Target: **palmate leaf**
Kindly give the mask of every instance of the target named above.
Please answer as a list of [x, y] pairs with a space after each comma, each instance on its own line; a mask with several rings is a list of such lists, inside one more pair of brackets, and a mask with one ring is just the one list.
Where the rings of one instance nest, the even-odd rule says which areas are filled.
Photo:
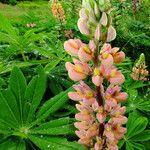
[[[54, 113], [59, 109], [68, 106], [68, 110], [72, 111], [73, 108], [65, 104], [69, 101], [68, 94], [69, 90], [70, 91], [74, 89], [72, 87], [65, 91], [60, 93], [46, 102], [43, 106], [39, 107], [41, 101], [46, 87], [46, 79], [45, 75], [44, 70], [40, 65], [37, 69], [38, 75], [34, 76], [31, 81], [27, 84], [24, 76], [20, 69], [16, 67], [12, 70], [9, 86], [7, 90], [0, 92], [0, 104], [2, 108], [0, 111], [0, 135], [2, 135], [0, 142], [0, 149], [11, 149], [26, 150], [25, 143], [27, 140], [33, 147], [33, 149], [35, 145], [37, 146], [42, 149], [47, 149], [51, 148], [56, 150], [63, 149], [67, 150], [81, 149], [85, 149], [75, 142], [68, 142], [67, 139], [61, 137], [71, 136], [74, 136], [75, 130], [73, 125], [74, 119], [71, 119], [68, 117], [47, 121], [49, 119], [54, 117]], [[45, 138], [42, 139], [38, 137], [44, 136]], [[35, 144], [36, 145], [31, 144], [31, 140]], [[49, 148], [48, 144], [53, 146]]]
[[37, 136], [29, 136], [29, 139], [39, 147], [40, 149], [45, 150], [50, 150], [48, 149], [53, 150], [85, 150], [85, 148], [77, 143], [75, 142], [70, 142], [65, 139], [66, 138], [59, 137], [61, 138], [57, 137], [45, 137], [41, 136], [43, 137]]
[[119, 142], [119, 148], [121, 148], [125, 143], [126, 145], [126, 150], [134, 150], [134, 149], [143, 150], [146, 148], [144, 147], [142, 142], [145, 141], [146, 141], [150, 140], [150, 134], [149, 136], [150, 130], [145, 130], [148, 124], [148, 121], [146, 117], [143, 117], [138, 115], [134, 113], [130, 113], [129, 116], [127, 124], [127, 132], [124, 138], [124, 139]]

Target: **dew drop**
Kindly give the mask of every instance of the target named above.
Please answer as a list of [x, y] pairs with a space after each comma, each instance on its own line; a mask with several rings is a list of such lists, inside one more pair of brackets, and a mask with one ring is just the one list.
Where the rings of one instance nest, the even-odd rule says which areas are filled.
[[49, 148], [50, 146], [51, 145], [46, 146]]

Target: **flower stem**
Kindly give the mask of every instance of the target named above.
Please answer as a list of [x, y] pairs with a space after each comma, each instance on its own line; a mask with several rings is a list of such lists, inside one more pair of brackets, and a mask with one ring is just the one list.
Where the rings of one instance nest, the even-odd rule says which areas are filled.
[[[93, 62], [94, 62], [94, 69], [98, 67], [98, 60], [99, 62], [98, 58], [99, 50], [102, 44], [102, 43], [97, 42], [99, 41], [95, 41], [96, 45], [96, 49], [95, 50]], [[101, 86], [96, 86], [96, 95], [97, 101], [99, 105], [99, 106], [103, 106], [104, 104], [102, 95], [101, 90]]]
[[[95, 50], [93, 62], [94, 62], [94, 69], [98, 67], [98, 61], [99, 61], [98, 57], [99, 53], [99, 49], [100, 49], [103, 43], [99, 43], [98, 41], [95, 41], [96, 45], [96, 49]], [[100, 106], [104, 106], [104, 103], [101, 91], [101, 84], [100, 86], [96, 86], [96, 98], [99, 105]], [[99, 126], [99, 135], [102, 139], [103, 138], [104, 128], [104, 123], [100, 123]]]

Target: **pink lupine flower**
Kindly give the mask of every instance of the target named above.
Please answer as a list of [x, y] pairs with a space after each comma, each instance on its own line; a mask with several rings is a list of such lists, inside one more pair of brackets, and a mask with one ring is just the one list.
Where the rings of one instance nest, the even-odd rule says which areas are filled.
[[101, 57], [100, 58], [102, 64], [104, 65], [105, 69], [112, 67], [112, 66], [114, 62], [114, 60], [112, 56], [109, 52], [105, 51], [107, 52], [102, 53]]
[[107, 114], [106, 113], [103, 108], [103, 107], [98, 105], [97, 101], [95, 101], [92, 105], [92, 107], [94, 111], [95, 113], [96, 111], [96, 117], [99, 122], [100, 123], [104, 123], [104, 122], [106, 119]]
[[92, 77], [92, 81], [96, 86], [100, 86], [103, 82], [104, 78], [102, 76], [100, 72], [100, 69], [99, 68], [95, 68], [94, 71], [94, 73]]
[[120, 115], [116, 117], [113, 117], [111, 118], [114, 123], [117, 124], [126, 124], [127, 122], [127, 117]]
[[112, 50], [111, 45], [107, 43], [106, 43], [102, 46], [101, 51], [101, 53], [108, 52], [111, 54]]
[[76, 104], [77, 111], [78, 110], [84, 112], [82, 111], [86, 112], [84, 111], [91, 113], [93, 112], [92, 108], [88, 106], [81, 102], [81, 104]]
[[[84, 44], [79, 40], [75, 40], [71, 39], [64, 44], [67, 53], [74, 56], [78, 56], [79, 60], [73, 59], [74, 64], [70, 63], [66, 63], [66, 68], [68, 72], [69, 77], [74, 81], [80, 81], [80, 85], [74, 85], [75, 92], [69, 92], [68, 94], [69, 98], [73, 100], [78, 102], [80, 104], [76, 104], [76, 108], [79, 112], [74, 116], [78, 122], [74, 123], [74, 126], [78, 129], [75, 133], [79, 138], [78, 142], [83, 145], [92, 150], [101, 150], [105, 149], [112, 150], [118, 150], [118, 141], [123, 137], [126, 132], [126, 128], [121, 126], [127, 122], [127, 118], [123, 115], [126, 109], [117, 102], [124, 102], [128, 97], [127, 93], [121, 91], [120, 85], [125, 81], [125, 78], [121, 72], [118, 68], [114, 66], [114, 63], [121, 63], [125, 58], [124, 52], [119, 52], [119, 48], [116, 47], [112, 48], [110, 44], [106, 43], [102, 46], [100, 53], [99, 54], [100, 41], [105, 42], [109, 42], [116, 38], [116, 31], [112, 25], [112, 21], [109, 15], [109, 8], [105, 9], [102, 3], [98, 5], [96, 1], [90, 2], [86, 0], [83, 0], [83, 7], [79, 12], [80, 17], [78, 21], [78, 27], [81, 33], [91, 37], [89, 44]], [[88, 75], [92, 75], [92, 81], [95, 86], [95, 91], [93, 90], [85, 83], [82, 80], [86, 78]], [[106, 80], [111, 84], [105, 89], [102, 83]], [[103, 31], [104, 27], [107, 30]], [[92, 61], [89, 63], [87, 62]], [[89, 68], [92, 67], [92, 69]]]
[[102, 25], [98, 24], [95, 31], [94, 36], [95, 39], [99, 41], [101, 38], [102, 40], [102, 35], [101, 26]]
[[108, 22], [107, 14], [104, 12], [103, 11], [102, 16], [100, 22], [103, 26], [106, 26]]
[[81, 121], [83, 122], [78, 122], [74, 123], [74, 126], [80, 130], [87, 130], [88, 129], [90, 125], [85, 121]]
[[117, 102], [123, 102], [127, 99], [128, 95], [126, 92], [119, 92], [121, 91], [121, 87], [120, 87], [117, 85], [110, 84], [105, 93], [105, 98], [108, 100], [111, 98], [115, 99]]
[[107, 123], [105, 126], [104, 134], [107, 138], [108, 140], [113, 141], [115, 140], [114, 134], [112, 129], [111, 124]]
[[85, 12], [85, 9], [83, 7], [79, 12], [79, 16], [83, 19], [88, 19], [88, 17]]
[[123, 116], [123, 114], [125, 111], [126, 110], [125, 107], [120, 107], [120, 105], [118, 105], [115, 107], [114, 108], [110, 114], [111, 117], [110, 122], [113, 122], [115, 124], [126, 124], [127, 122], [127, 117]]
[[125, 78], [121, 72], [119, 71], [118, 70], [115, 66], [110, 67], [109, 69], [105, 69], [104, 65], [102, 63], [101, 67], [101, 71], [103, 74], [105, 78], [107, 78], [108, 81], [112, 84], [119, 85], [123, 83], [124, 83], [125, 79]]
[[113, 55], [114, 61], [114, 63], [120, 63], [124, 61], [125, 57], [125, 56], [124, 52], [119, 52]]
[[96, 47], [95, 42], [92, 40], [90, 40], [89, 45], [89, 47], [93, 54], [94, 54]]
[[119, 125], [115, 125], [113, 126], [113, 130], [115, 137], [115, 139], [119, 140], [122, 139], [127, 130], [126, 128], [122, 127]]
[[78, 52], [80, 48], [82, 45], [82, 44], [81, 40], [77, 39], [70, 39], [64, 43], [64, 48], [68, 54], [69, 54], [73, 56], [78, 56]]
[[80, 18], [78, 21], [78, 27], [81, 33], [87, 35], [91, 34], [90, 33], [89, 27], [88, 24], [88, 20], [86, 19]]
[[99, 123], [104, 123], [105, 119], [106, 121], [106, 116], [107, 116], [106, 112], [98, 112], [96, 115], [97, 120], [98, 118]]
[[66, 65], [66, 69], [68, 70], [68, 74], [71, 79], [75, 81], [80, 81], [86, 78], [90, 71], [89, 65], [87, 63], [83, 63], [76, 59], [73, 60], [75, 65], [71, 64], [73, 63], [67, 62]]
[[103, 141], [100, 137], [97, 136], [96, 138], [96, 142], [94, 146], [94, 150], [102, 150], [104, 142]]
[[90, 99], [93, 103], [95, 101], [94, 96], [95, 98], [95, 92], [86, 84], [82, 81], [81, 80], [79, 85], [75, 85], [73, 86], [76, 91], [77, 92], [69, 92], [68, 95], [70, 99], [77, 101], [81, 101], [81, 100], [85, 101], [85, 102], [89, 100]]
[[[85, 137], [83, 138], [78, 140], [79, 143], [87, 147], [90, 147], [93, 143], [91, 138]], [[77, 134], [77, 133], [76, 132], [76, 134]]]
[[[111, 142], [107, 144], [108, 149], [111, 150], [118, 150], [118, 148], [117, 143], [116, 143]], [[110, 145], [110, 143], [111, 143], [111, 144]]]
[[93, 118], [93, 117], [91, 113], [87, 111], [83, 111], [81, 112], [76, 114], [75, 116], [76, 120], [81, 121], [85, 121], [89, 122], [94, 119]]
[[98, 136], [99, 126], [99, 124], [98, 124], [94, 123], [96, 124], [91, 125], [89, 129], [87, 131], [87, 136], [91, 138], [96, 137], [94, 136]]
[[106, 53], [106, 52], [112, 55], [114, 62], [115, 63], [120, 63], [124, 61], [125, 57], [125, 56], [124, 52], [120, 51], [122, 52], [118, 52], [119, 50], [119, 48], [117, 47], [111, 48], [111, 45], [107, 43], [105, 43], [102, 48], [101, 51], [102, 54]]
[[107, 37], [106, 41], [109, 42], [115, 39], [116, 37], [116, 31], [113, 26], [110, 25], [108, 29]]
[[83, 62], [87, 62], [91, 60], [92, 58], [92, 51], [90, 50], [91, 49], [86, 46], [86, 45], [82, 45], [78, 52], [78, 56], [81, 61]]
[[[115, 99], [111, 98], [105, 100], [105, 106], [107, 111], [111, 111], [112, 109], [111, 108], [117, 105], [117, 101]], [[109, 109], [108, 108], [109, 108]], [[108, 110], [107, 109], [108, 109]]]

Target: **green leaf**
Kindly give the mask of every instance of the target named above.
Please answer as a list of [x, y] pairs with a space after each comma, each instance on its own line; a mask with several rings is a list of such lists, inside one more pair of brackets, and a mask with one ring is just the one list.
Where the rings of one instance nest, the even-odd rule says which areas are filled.
[[0, 21], [1, 19], [0, 24], [0, 28], [6, 32], [15, 39], [16, 39], [16, 42], [18, 40], [18, 36], [17, 36], [16, 32], [10, 22], [1, 14], [0, 15]]
[[29, 100], [29, 103], [31, 103], [30, 109], [28, 113], [28, 115], [27, 122], [31, 122], [33, 119], [34, 114], [41, 101], [46, 88], [46, 78], [45, 73], [42, 67], [40, 66], [36, 69], [38, 69], [38, 73], [39, 73], [36, 83], [34, 78], [34, 82], [32, 79], [32, 84], [29, 84], [29, 89], [28, 87], [25, 96], [26, 94], [27, 103]]
[[9, 127], [5, 124], [0, 121], [0, 134], [5, 134], [6, 135], [12, 133], [11, 128]]
[[6, 100], [2, 93], [0, 91], [0, 108], [1, 106], [0, 113], [0, 119], [4, 120], [4, 121], [9, 123], [7, 124], [9, 124], [15, 128], [19, 126], [17, 125], [19, 125], [17, 119], [16, 121], [16, 117], [15, 117], [13, 112]]
[[138, 150], [145, 150], [145, 148], [142, 144], [138, 143], [132, 142], [134, 148], [136, 148]]
[[70, 120], [70, 118], [68, 117], [64, 117], [66, 118], [61, 118], [49, 121], [49, 122], [41, 124], [39, 127], [35, 128], [37, 130], [48, 129], [49, 128], [62, 126], [68, 124], [69, 124]]
[[0, 32], [0, 38], [1, 36], [0, 40], [1, 42], [5, 42], [11, 44], [17, 44], [16, 40], [8, 34]]
[[25, 122], [27, 120], [28, 114], [30, 110], [32, 101], [34, 94], [34, 92], [38, 78], [38, 76], [34, 76], [30, 82], [29, 83], [26, 89], [25, 94], [25, 104], [23, 112], [23, 117]]
[[0, 144], [0, 149], [3, 150], [26, 150], [26, 147], [24, 141], [19, 141], [11, 139], [7, 140], [7, 141]]
[[85, 150], [85, 148], [77, 143], [75, 142], [69, 142], [65, 139], [64, 138], [50, 137], [45, 138], [43, 137], [34, 136], [30, 135], [29, 137], [31, 141], [41, 149], [44, 150], [49, 150], [47, 149], [56, 150]]
[[124, 146], [125, 141], [124, 140], [120, 140], [118, 144], [119, 149], [122, 148], [123, 144]]
[[63, 90], [62, 86], [55, 81], [55, 79], [50, 79], [49, 87], [51, 91], [54, 95], [56, 95], [63, 91]]
[[0, 149], [3, 150], [16, 150], [16, 143], [11, 140], [7, 140], [6, 142], [0, 144]]
[[136, 115], [133, 114], [135, 113], [131, 113], [129, 116], [127, 126], [128, 131], [126, 135], [126, 136], [128, 139], [138, 134], [143, 131], [146, 127], [148, 123], [148, 122], [147, 118], [139, 116], [138, 118]]
[[126, 142], [126, 150], [134, 150], [133, 146], [130, 142]]
[[64, 92], [62, 92], [49, 100], [45, 102], [46, 103], [42, 106], [37, 114], [36, 118], [38, 119], [36, 120], [32, 123], [31, 123], [30, 127], [34, 126], [35, 125], [39, 122], [46, 118], [51, 114], [54, 113], [59, 109], [69, 100], [68, 96], [68, 92], [74, 89], [72, 87], [70, 88]]
[[26, 88], [26, 80], [23, 74], [19, 68], [15, 67], [14, 68], [11, 73], [10, 80], [9, 88], [13, 93], [17, 101], [17, 104], [19, 109], [20, 115], [20, 119], [23, 124], [23, 113], [24, 99], [24, 95]]
[[60, 84], [66, 88], [72, 87], [71, 86], [73, 83], [65, 78], [66, 77], [61, 77], [61, 75], [49, 75], [49, 76], [51, 80], [55, 80], [58, 84]]
[[5, 98], [12, 112], [14, 117], [15, 117], [15, 119], [18, 123], [22, 123], [20, 121], [20, 117], [19, 110], [17, 105], [17, 101], [14, 95], [13, 95], [11, 90], [10, 89], [6, 89], [8, 90], [3, 91], [3, 95]]
[[146, 130], [136, 135], [131, 138], [132, 141], [146, 141], [150, 140], [150, 130]]
[[48, 73], [53, 69], [57, 66], [56, 65], [60, 62], [60, 59], [57, 58], [51, 61], [51, 62], [46, 65], [44, 69], [46, 73]]
[[31, 134], [40, 134], [44, 135], [42, 134], [51, 135], [61, 135], [70, 134], [74, 134], [75, 130], [74, 126], [71, 124], [67, 125], [65, 125], [57, 127], [51, 127], [44, 129], [38, 129], [36, 128], [31, 130], [30, 133]]

